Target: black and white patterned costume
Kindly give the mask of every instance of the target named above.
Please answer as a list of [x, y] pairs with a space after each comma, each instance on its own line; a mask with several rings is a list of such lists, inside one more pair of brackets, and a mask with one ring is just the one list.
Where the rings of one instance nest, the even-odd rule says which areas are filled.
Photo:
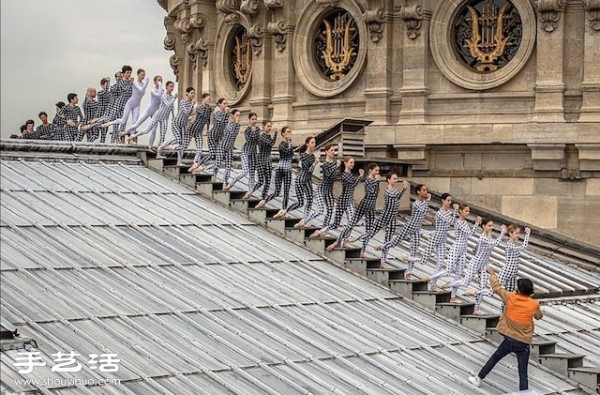
[[[225, 170], [224, 183], [228, 183], [230, 176], [232, 164], [233, 153], [235, 141], [239, 132], [240, 124], [233, 122], [229, 122], [224, 131], [223, 136], [220, 142], [220, 147], [218, 151], [221, 155], [218, 161], [219, 163], [219, 167], [224, 166]], [[216, 173], [217, 169], [215, 168], [214, 172]]]
[[295, 189], [297, 201], [286, 208], [286, 212], [290, 212], [304, 205], [304, 218], [305, 223], [311, 211], [313, 199], [312, 177], [316, 164], [316, 156], [312, 153], [302, 152], [300, 155], [300, 163], [301, 169], [295, 181]]
[[229, 113], [220, 109], [219, 107], [216, 107], [212, 114], [212, 127], [208, 129], [207, 138], [209, 152], [209, 156], [206, 156], [201, 159], [200, 164], [203, 164], [209, 161], [209, 160], [213, 162], [212, 166], [217, 166], [217, 163], [222, 156], [220, 149], [220, 143], [223, 137], [224, 131], [228, 123]]
[[322, 180], [317, 189], [317, 210], [312, 210], [305, 222], [308, 223], [321, 215], [325, 214], [323, 224], [329, 224], [333, 215], [335, 202], [333, 195], [333, 185], [340, 172], [339, 168], [336, 161], [326, 161], [321, 164]]
[[343, 216], [345, 213], [348, 223], [350, 223], [354, 215], [354, 207], [353, 198], [355, 189], [361, 177], [354, 175], [351, 171], [344, 171], [341, 175], [342, 190], [337, 202], [332, 222], [324, 223], [326, 225], [318, 231], [322, 234], [330, 230], [337, 229], [341, 222]]
[[127, 134], [131, 134], [132, 132], [136, 131], [139, 126], [146, 120], [151, 117], [157, 112], [160, 107], [162, 96], [165, 91], [161, 84], [150, 91], [150, 102], [142, 112], [140, 115], [126, 131]]
[[352, 218], [340, 234], [338, 238], [338, 245], [343, 246], [343, 244], [350, 234], [352, 230], [363, 216], [365, 217], [365, 222], [366, 228], [365, 232], [369, 232], [372, 227], [375, 220], [375, 216], [376, 202], [378, 197], [380, 186], [379, 180], [375, 179], [367, 178], [364, 185], [365, 192], [363, 198], [359, 204]]
[[98, 128], [100, 137], [100, 142], [105, 143], [108, 127], [103, 128], [97, 125], [100, 119], [100, 123], [108, 121], [109, 111], [112, 99], [112, 92], [108, 89], [103, 89], [97, 92], [97, 101], [98, 105], [96, 113], [94, 117], [96, 123], [95, 126], [90, 129]]
[[63, 107], [63, 113], [66, 121], [70, 120], [74, 122], [76, 126], [69, 126], [65, 121], [64, 131], [66, 140], [71, 141], [79, 141], [79, 133], [78, 128], [83, 118], [83, 115], [80, 106], [72, 106], [68, 104]]
[[194, 160], [194, 164], [199, 164], [201, 160], [203, 143], [202, 137], [202, 133], [205, 126], [209, 125], [211, 112], [211, 108], [209, 104], [199, 104], [196, 108], [196, 115], [194, 121], [190, 125], [186, 134], [183, 144], [184, 149], [188, 147], [192, 137], [194, 138], [196, 150]]
[[60, 140], [67, 140], [65, 133], [66, 119], [64, 113], [64, 107], [59, 109], [55, 115], [52, 121], [53, 126], [55, 134], [55, 139]]
[[[96, 100], [90, 99], [87, 96], [84, 100], [83, 107], [84, 116], [82, 125], [88, 125], [95, 117], [98, 111], [99, 104]], [[86, 138], [88, 142], [92, 142], [98, 139], [100, 132], [100, 128], [96, 126], [89, 129], [86, 134]], [[83, 137], [84, 133], [80, 132], [80, 141]]]
[[279, 145], [278, 149], [280, 158], [275, 174], [275, 187], [274, 192], [266, 196], [264, 192], [268, 192], [268, 181], [263, 188], [263, 200], [267, 203], [279, 195], [283, 183], [283, 194], [282, 209], [288, 208], [289, 195], [291, 184], [291, 170], [294, 151], [291, 141], [282, 141]]
[[253, 189], [248, 192], [252, 194], [261, 187], [263, 188], [261, 196], [261, 200], [266, 200], [270, 186], [272, 171], [272, 165], [271, 158], [272, 148], [278, 135], [275, 132], [272, 136], [267, 133], [261, 133], [258, 142], [258, 150], [256, 167], [257, 171], [258, 180], [255, 184]]
[[[159, 108], [156, 112], [152, 117], [151, 121], [146, 128], [147, 129], [137, 131], [137, 132], [131, 135], [131, 137], [137, 137], [145, 134], [150, 133], [148, 145], [153, 145], [154, 141], [155, 135], [156, 130], [159, 125], [161, 126], [161, 143], [164, 142], [164, 136], [162, 130], [162, 125], [167, 122], [170, 115], [174, 110], [174, 106], [176, 98], [172, 95], [168, 94], [164, 92], [161, 98], [161, 102]], [[165, 135], [166, 133], [166, 124], [165, 126]]]
[[371, 228], [357, 239], [362, 241], [362, 248], [361, 253], [364, 254], [371, 238], [373, 238], [381, 228], [385, 227], [385, 242], [388, 242], [392, 237], [396, 229], [397, 216], [401, 198], [405, 191], [404, 189], [386, 188], [384, 195], [384, 205], [382, 213], [377, 218]]
[[528, 245], [530, 235], [526, 233], [522, 244], [519, 244], [510, 240], [506, 243], [505, 250], [506, 264], [500, 272], [498, 278], [504, 288], [509, 291], [517, 291], [516, 281], [517, 283], [516, 277], [518, 273], [521, 253]]
[[415, 260], [420, 259], [417, 257], [420, 238], [420, 234], [422, 223], [429, 207], [429, 200], [425, 199], [426, 200], [415, 200], [412, 204], [411, 216], [410, 217], [397, 235], [393, 236], [391, 240], [383, 244], [382, 249], [382, 260], [386, 260], [389, 249], [395, 247], [402, 241], [407, 238], [410, 238], [411, 252], [411, 256], [409, 259], [407, 272], [411, 273]]
[[238, 173], [237, 177], [232, 181], [232, 185], [236, 183], [248, 174], [248, 191], [250, 192], [254, 190], [257, 156], [257, 149], [260, 137], [260, 129], [256, 126], [253, 128], [249, 125], [244, 132], [245, 142], [241, 151], [242, 171]]
[[[133, 80], [127, 81], [122, 79], [118, 79], [112, 88], [112, 100], [109, 121], [114, 121], [122, 116], [127, 102], [132, 95], [133, 87]], [[111, 142], [116, 143], [119, 139], [120, 124], [115, 124], [112, 131]]]
[[54, 126], [51, 122], [46, 124], [40, 124], [36, 129], [35, 133], [38, 139], [47, 140], [53, 140], [57, 139], [55, 135], [55, 131]]
[[430, 239], [425, 252], [418, 262], [421, 264], [425, 263], [434, 251], [436, 252], [436, 267], [434, 273], [439, 272], [444, 264], [446, 240], [450, 228], [455, 222], [458, 212], [457, 210], [445, 210], [439, 209], [435, 216], [435, 231], [433, 235]]

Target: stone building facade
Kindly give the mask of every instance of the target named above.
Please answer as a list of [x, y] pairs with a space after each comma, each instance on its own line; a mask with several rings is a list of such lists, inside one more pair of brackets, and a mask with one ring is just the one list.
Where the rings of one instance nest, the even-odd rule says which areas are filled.
[[542, 228], [600, 246], [600, 85], [600, 0], [206, 0], [158, 0], [167, 13], [165, 48], [173, 52], [170, 62], [178, 78], [180, 93], [187, 85], [217, 97], [226, 97], [231, 105], [275, 121], [277, 125], [290, 124], [298, 141], [348, 116], [375, 121], [365, 130], [365, 152], [368, 157], [395, 158], [411, 165], [411, 177], [441, 192], [449, 191], [454, 195]]

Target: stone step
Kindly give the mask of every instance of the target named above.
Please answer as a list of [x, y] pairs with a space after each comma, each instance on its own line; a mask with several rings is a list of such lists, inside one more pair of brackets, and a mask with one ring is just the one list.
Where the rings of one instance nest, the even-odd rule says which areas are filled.
[[221, 191], [224, 187], [222, 182], [218, 181], [206, 181], [202, 182], [197, 182], [195, 185], [195, 189], [200, 193], [204, 195], [212, 198], [215, 191]]
[[459, 321], [462, 315], [472, 315], [474, 311], [475, 304], [467, 302], [463, 300], [463, 303], [454, 303], [446, 302], [436, 303], [435, 310], [438, 313], [454, 320]]
[[[325, 253], [328, 258], [340, 264], [345, 264], [347, 259], [360, 259], [361, 252], [361, 248], [355, 247], [337, 247], [330, 251], [326, 251]], [[335, 237], [332, 242], [328, 242], [327, 245], [331, 244], [337, 240]]]
[[258, 222], [259, 224], [264, 225], [268, 217], [272, 217], [280, 210], [271, 208], [249, 208], [248, 213], [249, 217], [254, 221]]
[[227, 191], [221, 190], [213, 190], [213, 198], [224, 205], [229, 206], [232, 199], [241, 199], [245, 194], [245, 192], [236, 190], [231, 190]]
[[248, 214], [249, 209], [255, 207], [260, 201], [255, 198], [251, 198], [246, 200], [242, 199], [230, 199], [230, 207], [234, 210], [240, 212], [244, 214]]
[[366, 273], [368, 278], [384, 285], [389, 286], [390, 280], [404, 280], [405, 269], [387, 268], [380, 268], [381, 263], [380, 259], [377, 259], [378, 263], [378, 268], [371, 268], [367, 267]]
[[568, 377], [580, 383], [586, 387], [597, 393], [600, 393], [600, 367], [574, 367], [568, 369]]
[[435, 291], [428, 290], [424, 291], [413, 291], [413, 298], [416, 302], [435, 311], [437, 303], [445, 303], [450, 302], [451, 292], [447, 291]]
[[336, 238], [332, 236], [320, 236], [313, 238], [305, 238], [304, 243], [306, 247], [314, 252], [319, 253], [324, 253], [327, 246], [335, 242]]
[[461, 315], [460, 320], [461, 324], [462, 324], [482, 334], [486, 334], [488, 328], [495, 328], [499, 320], [500, 316], [495, 314], [479, 315], [468, 314], [466, 315]]
[[584, 355], [579, 354], [563, 353], [555, 353], [549, 354], [540, 355], [540, 363], [545, 366], [556, 372], [565, 376], [568, 376], [568, 370], [574, 368], [578, 368], [583, 366], [583, 361]]
[[[272, 218], [279, 210], [270, 211], [270, 208], [265, 215], [265, 223], [268, 228], [273, 230], [283, 235], [287, 234], [285, 233], [287, 228], [292, 228], [293, 230], [293, 225], [300, 221], [300, 219], [292, 218]], [[303, 242], [307, 235], [313, 232], [318, 228], [301, 228], [295, 229], [299, 232], [297, 235], [298, 241]]]
[[180, 174], [179, 179], [180, 182], [186, 185], [190, 186], [195, 187], [197, 183], [202, 182], [210, 182], [212, 179], [212, 175], [206, 174], [199, 174], [183, 173], [185, 174]]
[[[189, 164], [181, 164], [183, 165], [169, 164], [170, 165], [163, 164], [163, 172], [168, 176], [172, 178], [178, 179], [180, 175], [181, 174], [186, 173], [187, 175], [187, 170], [192, 166]], [[164, 158], [163, 162], [166, 160]]]
[[423, 280], [411, 280], [400, 279], [396, 280], [389, 280], [388, 285], [390, 286], [391, 290], [400, 294], [405, 297], [413, 299], [413, 292], [420, 291], [426, 291], [428, 286], [428, 282]]
[[555, 341], [534, 338], [531, 347], [530, 352], [531, 358], [536, 360], [539, 362], [540, 355], [555, 354], [556, 352], [556, 346], [557, 342]]

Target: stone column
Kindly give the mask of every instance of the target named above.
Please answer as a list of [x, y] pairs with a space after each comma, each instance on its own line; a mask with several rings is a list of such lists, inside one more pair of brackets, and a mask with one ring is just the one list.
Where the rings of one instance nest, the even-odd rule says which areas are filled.
[[210, 93], [214, 99], [215, 94], [215, 90], [213, 78], [212, 65], [214, 61], [214, 43], [216, 38], [217, 24], [217, 12], [214, 1], [206, 0], [196, 0], [190, 7], [192, 15], [192, 21], [196, 22], [197, 33], [195, 34], [193, 43], [191, 44], [194, 58], [194, 67], [193, 86], [196, 88], [198, 96], [205, 92]]
[[537, 67], [537, 78], [535, 88], [535, 105], [533, 113], [533, 120], [539, 122], [565, 122], [563, 101], [565, 86], [563, 79], [564, 43], [565, 37], [563, 6], [563, 0], [538, 0], [537, 4], [538, 10], [537, 55], [536, 59]]
[[252, 60], [252, 67], [251, 94], [249, 100], [253, 112], [257, 113], [259, 119], [269, 119], [270, 115], [268, 107], [271, 102], [271, 80], [272, 76], [271, 69], [271, 60], [272, 56], [271, 45], [271, 37], [265, 34], [262, 27], [267, 25], [267, 15], [263, 8], [253, 19], [253, 24], [248, 31], [248, 34], [251, 39], [253, 49]]
[[404, 22], [405, 35], [403, 39], [403, 84], [400, 90], [402, 97], [402, 107], [398, 124], [422, 124], [426, 122], [428, 98], [430, 91], [428, 84], [429, 60], [429, 29], [431, 12], [427, 2], [418, 0], [407, 0], [401, 10], [401, 17]]
[[584, 53], [583, 66], [583, 72], [582, 93], [583, 97], [580, 117], [578, 122], [600, 122], [600, 0], [584, 0], [585, 14]]
[[369, 2], [369, 9], [364, 12], [363, 17], [368, 27], [369, 37], [363, 39], [363, 45], [367, 44], [368, 58], [368, 65], [365, 69], [366, 87], [364, 94], [366, 98], [365, 113], [366, 118], [374, 120], [376, 124], [388, 124], [390, 119], [390, 103], [389, 99], [393, 93], [391, 67], [393, 52], [388, 49], [392, 48], [393, 32], [391, 25], [393, 8], [391, 1], [383, 1], [375, 0]]

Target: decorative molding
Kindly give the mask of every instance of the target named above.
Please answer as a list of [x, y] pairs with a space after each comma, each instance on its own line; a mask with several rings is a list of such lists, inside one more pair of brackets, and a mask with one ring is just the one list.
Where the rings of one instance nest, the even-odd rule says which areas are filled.
[[253, 15], [257, 14], [260, 10], [260, 1], [258, 0], [242, 0], [241, 6], [240, 7], [240, 11], [245, 14], [249, 15]]
[[170, 57], [169, 62], [174, 74], [178, 79], [179, 76], [179, 71], [180, 59], [175, 54]]
[[187, 51], [189, 55], [189, 58], [193, 65], [194, 69], [196, 68], [198, 59], [202, 61], [202, 66], [207, 66], [208, 62], [208, 44], [202, 37], [193, 43], [190, 43], [187, 47]]
[[590, 26], [592, 30], [596, 31], [600, 31], [600, 0], [584, 0], [584, 6], [586, 13], [587, 18], [590, 22]]
[[560, 15], [563, 9], [563, 0], [538, 0], [537, 7], [538, 5], [539, 19], [543, 30], [549, 33], [553, 32], [557, 27], [558, 23], [560, 19]]
[[259, 25], [254, 25], [247, 29], [248, 38], [249, 36], [253, 49], [253, 55], [256, 56], [262, 52], [263, 36], [264, 33]]
[[175, 50], [176, 39], [174, 34], [167, 32], [163, 42], [164, 45], [164, 49], [168, 51], [173, 50]]
[[284, 1], [282, 0], [264, 0], [264, 4], [265, 6], [268, 10], [272, 10], [278, 8], [282, 8], [284, 5]]
[[276, 49], [280, 52], [282, 52], [285, 50], [287, 41], [286, 28], [284, 22], [280, 20], [275, 22], [269, 22], [267, 26], [267, 32], [273, 36], [274, 41], [276, 45]]
[[383, 24], [385, 20], [384, 13], [381, 7], [373, 10], [369, 10], [363, 13], [364, 20], [367, 25], [370, 35], [371, 40], [376, 43], [380, 41], [384, 29]]
[[203, 29], [206, 24], [207, 16], [201, 13], [197, 13], [193, 15], [189, 18], [191, 29]]
[[233, 13], [226, 15], [223, 22], [229, 25], [236, 25], [241, 23], [241, 17], [239, 13]]
[[217, 0], [216, 5], [216, 7], [218, 11], [226, 14], [230, 14], [235, 12], [239, 10], [240, 6], [240, 0]]
[[316, 3], [321, 6], [325, 8], [332, 7], [336, 6], [339, 0], [315, 0]]
[[401, 9], [400, 14], [401, 19], [404, 21], [407, 35], [410, 39], [415, 40], [420, 34], [420, 30], [422, 25], [423, 15], [422, 7], [417, 4], [413, 4], [415, 5], [406, 6]]

